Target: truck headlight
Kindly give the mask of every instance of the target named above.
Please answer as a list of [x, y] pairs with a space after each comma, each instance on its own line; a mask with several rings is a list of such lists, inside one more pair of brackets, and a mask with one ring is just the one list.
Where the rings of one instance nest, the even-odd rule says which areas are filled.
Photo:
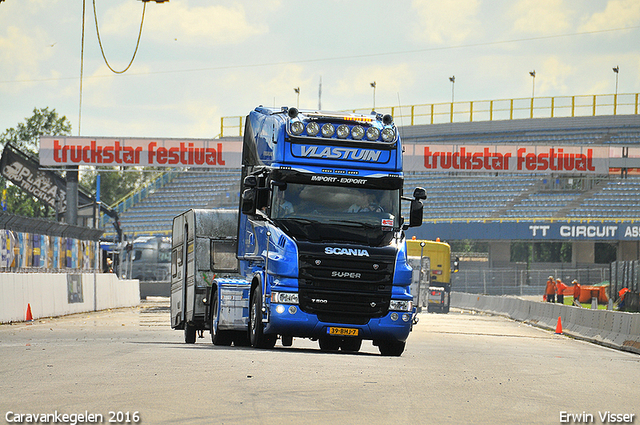
[[281, 304], [295, 304], [295, 305], [299, 304], [299, 300], [298, 293], [286, 292], [272, 292], [271, 299], [272, 303]]
[[369, 127], [366, 131], [366, 135], [368, 140], [373, 141], [377, 140], [379, 136], [380, 132], [377, 128], [373, 127]]
[[291, 130], [292, 134], [297, 135], [295, 136], [302, 134], [303, 130], [304, 132], [304, 127], [303, 123], [299, 121], [296, 121], [291, 124]]
[[337, 131], [337, 137], [341, 139], [344, 139], [348, 137], [350, 131], [348, 126], [344, 124], [342, 124], [338, 126]]
[[382, 137], [383, 141], [388, 142], [392, 141], [394, 139], [395, 135], [395, 131], [392, 127], [387, 127], [382, 130]]
[[314, 137], [319, 133], [320, 129], [319, 125], [315, 122], [311, 122], [306, 126], [307, 133], [309, 136]]
[[389, 310], [396, 311], [412, 311], [413, 308], [412, 301], [406, 300], [391, 300]]
[[364, 136], [365, 132], [363, 127], [359, 125], [357, 125], [352, 128], [351, 133], [353, 139], [357, 140], [361, 140]]
[[335, 129], [333, 125], [329, 123], [325, 123], [321, 128], [322, 136], [328, 138], [333, 136], [335, 132]]

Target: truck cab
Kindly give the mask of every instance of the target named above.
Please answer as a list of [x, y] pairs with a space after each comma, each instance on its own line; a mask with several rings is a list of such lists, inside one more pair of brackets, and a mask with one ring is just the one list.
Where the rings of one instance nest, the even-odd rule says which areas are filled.
[[402, 148], [398, 132], [390, 116], [335, 113], [286, 109], [258, 108], [247, 117], [243, 155], [243, 189], [238, 244], [241, 274], [252, 279], [252, 301], [263, 325], [253, 335], [252, 344], [260, 344], [262, 338], [269, 344], [272, 335], [318, 339], [321, 349], [358, 348], [362, 339], [370, 339], [385, 353], [401, 353], [412, 325], [413, 299], [410, 292], [411, 268], [407, 262], [404, 228], [421, 224], [424, 190], [418, 188], [410, 200], [410, 219], [405, 221], [400, 212], [403, 195]]

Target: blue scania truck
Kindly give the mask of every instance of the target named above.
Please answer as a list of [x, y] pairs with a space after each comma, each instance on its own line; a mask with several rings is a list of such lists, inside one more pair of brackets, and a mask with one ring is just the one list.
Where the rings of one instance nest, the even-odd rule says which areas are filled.
[[[294, 338], [308, 338], [318, 341], [321, 350], [358, 352], [363, 340], [371, 340], [383, 356], [401, 356], [416, 313], [410, 288], [413, 272], [408, 263], [404, 229], [421, 225], [425, 190], [417, 187], [411, 197], [403, 196], [402, 143], [392, 117], [374, 113], [368, 115], [282, 108], [258, 107], [247, 116], [243, 141], [241, 198], [238, 210], [190, 210], [173, 219], [171, 322], [173, 329], [184, 330], [186, 343], [192, 343], [208, 329], [215, 345], [246, 345], [271, 349], [279, 338], [283, 346], [291, 346]], [[408, 211], [408, 217], [402, 217], [403, 199]]]

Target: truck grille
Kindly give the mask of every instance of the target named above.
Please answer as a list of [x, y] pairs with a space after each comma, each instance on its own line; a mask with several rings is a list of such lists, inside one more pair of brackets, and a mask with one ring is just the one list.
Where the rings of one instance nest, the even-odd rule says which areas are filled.
[[373, 255], [374, 248], [368, 248], [371, 257], [346, 257], [324, 254], [315, 246], [314, 252], [303, 252], [303, 246], [299, 246], [299, 301], [301, 310], [308, 313], [317, 314], [320, 321], [355, 324], [366, 324], [371, 318], [382, 317], [388, 313], [392, 289], [393, 272], [395, 263], [395, 249], [377, 248], [382, 252]]

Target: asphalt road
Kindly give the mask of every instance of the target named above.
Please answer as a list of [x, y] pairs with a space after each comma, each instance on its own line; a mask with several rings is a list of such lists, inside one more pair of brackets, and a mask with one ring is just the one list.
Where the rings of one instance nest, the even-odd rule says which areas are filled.
[[279, 342], [273, 350], [212, 346], [208, 333], [194, 345], [184, 345], [182, 332], [169, 329], [168, 300], [145, 300], [140, 307], [97, 312], [11, 325], [0, 325], [0, 413], [5, 423], [27, 422], [26, 414], [58, 414], [51, 423], [73, 423], [71, 415], [65, 422], [63, 414], [102, 415], [102, 423], [187, 424], [395, 424], [399, 423], [506, 424], [543, 424], [578, 423], [568, 415], [586, 414], [587, 423], [603, 423], [598, 412], [633, 415], [637, 424], [640, 371], [640, 356], [579, 341], [499, 317], [455, 311], [447, 315], [422, 314], [401, 357], [384, 357], [366, 340], [360, 354], [320, 353], [316, 342], [296, 338], [292, 347], [282, 347]]

